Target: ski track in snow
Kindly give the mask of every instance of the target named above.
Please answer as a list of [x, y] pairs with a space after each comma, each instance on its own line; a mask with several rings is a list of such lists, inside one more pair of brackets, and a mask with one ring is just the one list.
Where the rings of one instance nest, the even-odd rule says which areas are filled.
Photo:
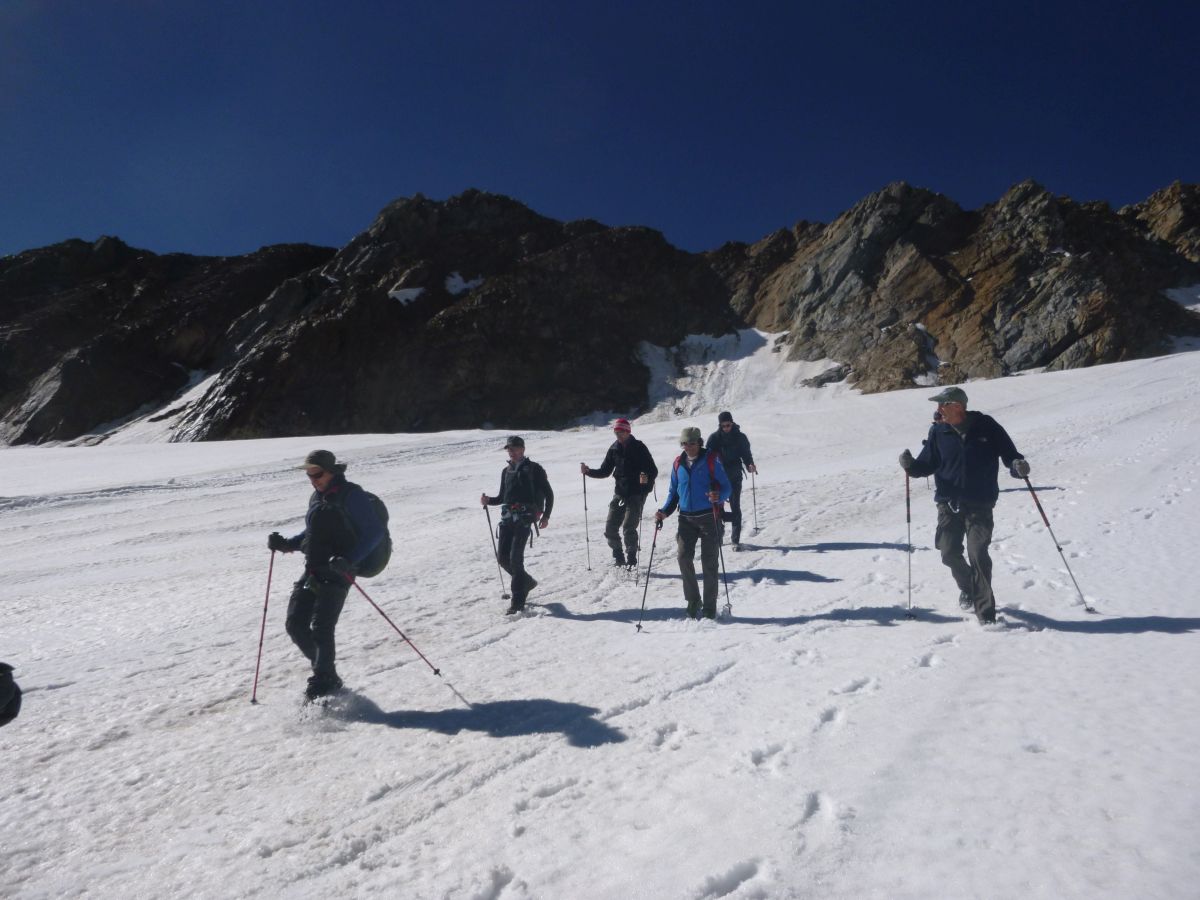
[[[967, 386], [976, 406], [998, 417], [1033, 463], [1033, 483], [1074, 573], [1100, 616], [1087, 615], [1038, 511], [1022, 484], [1002, 475], [992, 559], [1002, 623], [984, 628], [964, 620], [933, 543], [933, 492], [912, 481], [912, 618], [906, 618], [908, 543], [898, 449], [918, 446], [927, 426], [929, 390], [840, 399], [836, 407], [735, 405], [763, 474], [744, 488], [744, 552], [723, 551], [732, 616], [717, 623], [684, 619], [671, 519], [659, 534], [647, 588], [648, 542], [637, 576], [609, 567], [602, 532], [608, 484], [590, 481], [587, 555], [578, 460], [599, 461], [611, 437], [604, 428], [527, 434], [530, 455], [547, 466], [557, 494], [555, 514], [525, 558], [540, 583], [525, 614], [508, 618], [477, 494], [494, 491], [503, 459], [496, 433], [331, 438], [357, 479], [388, 500], [399, 548], [387, 573], [361, 585], [442, 673], [439, 678], [354, 590], [339, 625], [339, 666], [350, 690], [321, 707], [299, 705], [305, 666], [282, 629], [288, 593], [300, 567], [295, 556], [275, 556], [256, 706], [248, 704], [267, 580], [266, 532], [299, 530], [308, 491], [292, 466], [312, 441], [5, 451], [24, 487], [0, 501], [5, 653], [27, 695], [21, 718], [0, 733], [12, 773], [0, 816], [0, 892], [5, 896], [303, 897], [365, 895], [490, 898], [1061, 897], [1190, 896], [1200, 872], [1189, 831], [1198, 810], [1190, 750], [1197, 744], [1197, 559], [1189, 544], [1196, 527], [1200, 404], [1193, 396], [1200, 354]], [[635, 426], [667, 473], [680, 421]]]

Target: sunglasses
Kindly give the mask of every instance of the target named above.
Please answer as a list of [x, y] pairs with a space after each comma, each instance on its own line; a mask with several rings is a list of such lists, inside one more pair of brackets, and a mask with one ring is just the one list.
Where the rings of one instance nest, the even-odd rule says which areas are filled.
[[701, 443], [698, 441], [689, 441], [685, 442], [681, 442], [680, 446], [697, 446]]
[[732, 428], [734, 423], [726, 422], [725, 423], [721, 423], [720, 427], [723, 428]]
[[327, 472], [323, 469], [315, 472], [306, 472], [308, 478], [314, 480], [318, 479], [324, 476]]

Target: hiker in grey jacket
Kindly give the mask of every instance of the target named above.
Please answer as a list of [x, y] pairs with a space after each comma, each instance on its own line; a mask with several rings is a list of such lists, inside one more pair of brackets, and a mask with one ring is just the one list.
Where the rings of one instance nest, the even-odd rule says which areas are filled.
[[706, 446], [708, 451], [715, 452], [719, 455], [731, 485], [729, 521], [731, 525], [731, 542], [735, 551], [742, 550], [741, 541], [742, 515], [740, 500], [742, 487], [743, 470], [756, 474], [757, 468], [754, 462], [749, 440], [734, 421], [731, 412], [723, 411], [718, 415], [719, 429], [710, 435]]
[[[999, 495], [998, 472], [1001, 460], [1015, 478], [1025, 478], [1031, 469], [1002, 426], [989, 416], [977, 411], [967, 411], [967, 394], [958, 387], [948, 387], [930, 399], [936, 402], [943, 421], [932, 424], [920, 455], [915, 459], [907, 448], [900, 456], [900, 464], [911, 477], [934, 476], [938, 521], [935, 544], [960, 589], [959, 603], [964, 610], [974, 610], [979, 621], [985, 624], [995, 622], [995, 600], [992, 588], [992, 564], [988, 550], [993, 532], [993, 510]], [[967, 560], [963, 555], [964, 537], [966, 542]]]

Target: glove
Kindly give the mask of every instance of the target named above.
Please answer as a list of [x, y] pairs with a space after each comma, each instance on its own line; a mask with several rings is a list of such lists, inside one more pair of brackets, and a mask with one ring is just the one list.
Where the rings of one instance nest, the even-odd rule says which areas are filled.
[[1010, 471], [1015, 478], [1023, 478], [1027, 477], [1030, 471], [1030, 467], [1027, 461], [1022, 458], [1018, 458], [1012, 463]]
[[290, 552], [292, 548], [287, 538], [276, 532], [272, 532], [268, 538], [268, 548], [273, 551]]
[[348, 581], [353, 581], [355, 573], [355, 567], [349, 560], [341, 556], [336, 556], [329, 560], [329, 568], [338, 575]]
[[906, 472], [914, 463], [915, 461], [909, 449], [905, 449], [899, 456], [899, 464]]

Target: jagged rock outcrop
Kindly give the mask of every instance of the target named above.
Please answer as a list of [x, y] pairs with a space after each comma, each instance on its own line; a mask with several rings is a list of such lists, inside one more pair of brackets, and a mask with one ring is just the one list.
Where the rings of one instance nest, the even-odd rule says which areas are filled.
[[[750, 244], [731, 243], [703, 255], [679, 251], [652, 229], [551, 220], [508, 198], [472, 190], [439, 203], [419, 195], [395, 201], [341, 251], [297, 245], [270, 247], [241, 257], [158, 256], [111, 239], [68, 242], [0, 259], [0, 444], [78, 439], [139, 412], [154, 411], [179, 440], [480, 427], [490, 422], [516, 428], [561, 426], [598, 409], [635, 412], [648, 404], [650, 374], [637, 352], [641, 341], [673, 347], [690, 334], [721, 335], [748, 324], [781, 335], [771, 343], [794, 359], [832, 361], [810, 386], [847, 379], [867, 391], [1002, 375], [1035, 367], [1068, 368], [1163, 352], [1171, 335], [1200, 333], [1200, 317], [1163, 297], [1164, 290], [1200, 283], [1198, 186], [1175, 184], [1118, 214], [1102, 203], [1076, 203], [1027, 180], [993, 204], [968, 212], [941, 194], [899, 183], [869, 196], [829, 224], [802, 222]], [[202, 396], [179, 402], [179, 392], [202, 373], [212, 376]]]
[[648, 372], [636, 353], [640, 340], [670, 346], [691, 333], [725, 334], [740, 323], [726, 301], [724, 287], [703, 258], [672, 248], [659, 233], [643, 228], [608, 228], [591, 221], [559, 224], [507, 198], [470, 190], [441, 204], [419, 196], [390, 204], [374, 223], [318, 272], [285, 284], [267, 304], [275, 310], [269, 327], [259, 327], [243, 357], [223, 374], [181, 425], [179, 435], [185, 439], [473, 427], [493, 420], [513, 427], [560, 426], [594, 408], [633, 410], [647, 401]]
[[1200, 185], [1186, 184], [1176, 181], [1166, 188], [1156, 192], [1142, 203], [1120, 209], [1121, 215], [1135, 217], [1155, 236], [1173, 245], [1180, 253], [1193, 262], [1200, 263]]
[[750, 247], [727, 246], [709, 256], [755, 326], [768, 330], [787, 329], [790, 359], [830, 358], [849, 366], [851, 382], [866, 391], [887, 390], [930, 380], [951, 381], [997, 376], [1035, 367], [1069, 368], [1163, 352], [1171, 335], [1196, 331], [1197, 319], [1163, 297], [1163, 290], [1200, 279], [1200, 269], [1148, 233], [1133, 217], [1116, 215], [1105, 203], [1077, 204], [1027, 181], [1013, 187], [998, 203], [970, 213], [938, 194], [898, 182], [867, 198], [825, 228], [797, 228], [790, 256], [770, 272], [759, 262], [765, 255], [782, 256], [787, 232]]
[[208, 258], [180, 254], [158, 255], [131, 247], [107, 236], [92, 243], [74, 240], [0, 259], [0, 443], [23, 443], [75, 439], [106, 423], [167, 402], [188, 382], [191, 371], [217, 368], [232, 361], [237, 348], [228, 333], [229, 322], [261, 303], [282, 280], [327, 261], [334, 251], [305, 245], [279, 245], [238, 257]]

